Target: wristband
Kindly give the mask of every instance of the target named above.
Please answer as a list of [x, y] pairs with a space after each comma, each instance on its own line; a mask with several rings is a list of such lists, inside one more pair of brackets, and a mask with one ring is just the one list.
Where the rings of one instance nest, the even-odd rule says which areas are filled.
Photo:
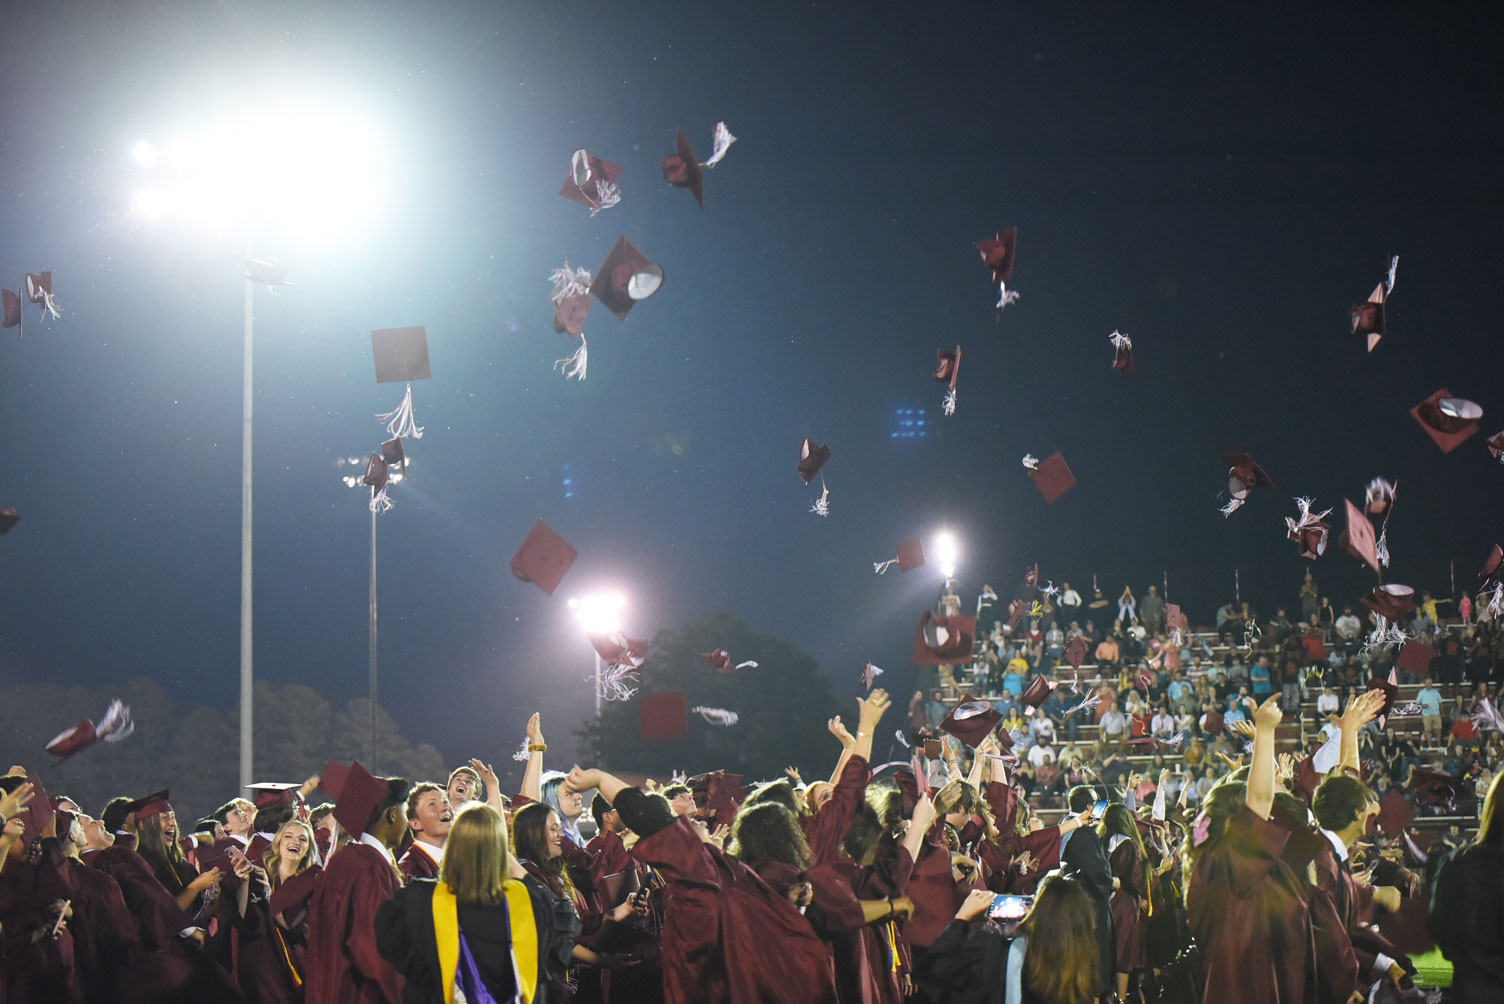
[[530, 743], [527, 748], [529, 752], [546, 752], [548, 748], [545, 743], [534, 744]]

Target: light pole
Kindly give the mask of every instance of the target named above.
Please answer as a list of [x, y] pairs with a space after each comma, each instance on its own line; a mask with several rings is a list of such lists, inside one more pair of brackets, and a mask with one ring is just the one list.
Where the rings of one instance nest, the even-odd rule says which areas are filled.
[[200, 125], [161, 149], [143, 139], [130, 151], [144, 182], [131, 197], [131, 216], [145, 222], [171, 220], [191, 223], [212, 233], [232, 232], [246, 235], [246, 270], [243, 306], [243, 354], [239, 777], [243, 787], [252, 784], [254, 747], [253, 599], [253, 369], [254, 285], [282, 286], [281, 266], [252, 259], [253, 235], [259, 231], [284, 237], [344, 233], [379, 201], [384, 184], [384, 151], [372, 128], [352, 111], [322, 102], [305, 88], [283, 95], [217, 99], [203, 113]]
[[369, 713], [366, 761], [369, 770], [378, 771], [376, 747], [378, 696], [378, 605], [377, 582], [377, 517], [392, 506], [385, 494], [385, 486], [402, 482], [405, 476], [405, 470], [412, 462], [401, 448], [399, 439], [395, 454], [399, 459], [395, 465], [387, 459], [385, 445], [381, 454], [373, 454], [369, 462], [356, 458], [341, 459], [340, 464], [360, 465], [367, 462], [367, 471], [364, 477], [349, 475], [341, 477], [345, 485], [354, 488], [371, 487], [372, 498], [369, 507], [371, 516], [369, 574], [368, 667], [368, 689]]
[[[580, 625], [587, 635], [610, 635], [620, 631], [622, 614], [626, 604], [626, 597], [620, 593], [594, 594], [581, 598], [570, 598], [567, 605], [574, 612]], [[598, 728], [602, 711], [604, 663], [599, 651], [594, 650], [595, 716]]]

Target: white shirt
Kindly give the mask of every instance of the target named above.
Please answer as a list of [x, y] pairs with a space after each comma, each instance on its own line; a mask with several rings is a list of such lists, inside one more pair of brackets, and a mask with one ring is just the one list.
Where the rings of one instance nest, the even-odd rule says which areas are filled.
[[[1339, 860], [1344, 862], [1348, 860], [1348, 850], [1345, 844], [1339, 836], [1333, 832], [1325, 829], [1318, 830], [1331, 843]], [[1393, 959], [1382, 953], [1376, 953], [1376, 958], [1371, 973], [1374, 979], [1382, 978], [1394, 963]]]
[[1082, 603], [1082, 599], [1079, 593], [1072, 588], [1066, 590], [1061, 597], [1061, 602], [1063, 606], [1072, 607], [1079, 607]]
[[434, 846], [420, 839], [415, 839], [413, 843], [413, 847], [420, 848], [437, 864], [442, 864], [444, 845]]
[[1033, 767], [1037, 768], [1042, 766], [1046, 763], [1054, 761], [1055, 757], [1052, 747], [1044, 745], [1034, 745], [1029, 750], [1028, 757], [1029, 761]]
[[367, 833], [362, 833], [357, 842], [377, 849], [396, 867], [396, 861], [391, 852], [380, 840]]
[[1322, 693], [1317, 700], [1317, 710], [1323, 714], [1332, 713], [1336, 713], [1339, 709], [1339, 699], [1335, 693]]
[[1361, 623], [1357, 617], [1351, 614], [1344, 614], [1336, 619], [1334, 626], [1338, 634], [1345, 639], [1350, 640], [1356, 637], [1361, 629]]

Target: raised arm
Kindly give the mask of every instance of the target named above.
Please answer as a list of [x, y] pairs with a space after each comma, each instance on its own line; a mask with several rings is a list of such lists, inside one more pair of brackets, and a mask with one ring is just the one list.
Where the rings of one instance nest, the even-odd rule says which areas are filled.
[[880, 688], [872, 691], [865, 699], [859, 698], [860, 713], [859, 718], [859, 729], [851, 755], [860, 757], [870, 762], [874, 735], [881, 718], [892, 704], [885, 690]]
[[543, 768], [543, 754], [547, 748], [541, 732], [541, 715], [534, 712], [527, 724], [527, 734], [529, 755], [520, 794], [533, 802], [541, 801], [541, 776]]
[[1244, 803], [1262, 819], [1269, 819], [1275, 793], [1275, 756], [1276, 730], [1282, 718], [1282, 713], [1279, 704], [1280, 695], [1275, 694], [1254, 710], [1255, 732], [1254, 746]]
[[909, 852], [910, 861], [917, 861], [927, 835], [936, 817], [936, 811], [932, 800], [927, 794], [920, 796], [911, 815], [907, 829], [900, 843], [901, 847]]
[[847, 762], [853, 754], [857, 740], [850, 733], [842, 721], [841, 716], [837, 715], [827, 721], [827, 730], [841, 742], [843, 749], [830, 778], [830, 784], [836, 784]]
[[[476, 771], [482, 780], [487, 792], [487, 803], [499, 813], [503, 812], [502, 798], [499, 786], [499, 781], [492, 765], [488, 764], [477, 758], [471, 758], [468, 762], [469, 766]], [[529, 760], [531, 763], [532, 755], [530, 750]], [[541, 769], [541, 753], [540, 758]]]
[[1338, 719], [1339, 731], [1339, 768], [1357, 773], [1361, 771], [1357, 733], [1363, 726], [1377, 717], [1383, 706], [1385, 698], [1383, 691], [1367, 690], [1350, 699], [1345, 713]]

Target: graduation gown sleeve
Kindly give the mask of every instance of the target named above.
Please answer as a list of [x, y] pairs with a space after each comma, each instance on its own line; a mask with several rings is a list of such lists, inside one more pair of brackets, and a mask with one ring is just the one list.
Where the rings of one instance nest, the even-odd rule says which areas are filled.
[[860, 756], [852, 756], [845, 764], [829, 801], [814, 814], [801, 820], [800, 824], [810, 849], [813, 863], [818, 865], [839, 858], [843, 839], [858, 806], [864, 798], [870, 772], [868, 761]]

